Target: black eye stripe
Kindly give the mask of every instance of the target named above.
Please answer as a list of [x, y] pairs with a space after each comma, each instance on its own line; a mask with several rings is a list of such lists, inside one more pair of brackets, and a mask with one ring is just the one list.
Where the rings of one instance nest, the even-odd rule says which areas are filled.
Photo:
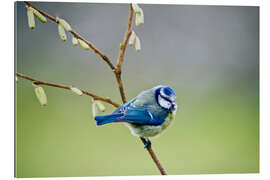
[[162, 96], [162, 94], [160, 94], [161, 97], [166, 100], [170, 102], [171, 104], [172, 102], [172, 101], [166, 97]]

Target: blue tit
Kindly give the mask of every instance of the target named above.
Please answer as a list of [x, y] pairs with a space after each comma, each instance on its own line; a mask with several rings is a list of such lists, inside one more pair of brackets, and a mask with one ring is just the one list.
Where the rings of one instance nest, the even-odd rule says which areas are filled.
[[145, 148], [152, 144], [149, 137], [153, 137], [159, 135], [162, 131], [168, 127], [174, 118], [176, 113], [177, 108], [176, 99], [176, 95], [172, 88], [168, 86], [162, 86], [160, 85], [148, 90], [142, 92], [136, 97], [124, 104], [118, 108], [110, 115], [106, 115], [96, 116], [95, 119], [98, 127], [99, 126], [110, 123], [121, 122], [125, 123], [130, 130], [132, 134], [138, 137], [144, 138], [146, 141]]

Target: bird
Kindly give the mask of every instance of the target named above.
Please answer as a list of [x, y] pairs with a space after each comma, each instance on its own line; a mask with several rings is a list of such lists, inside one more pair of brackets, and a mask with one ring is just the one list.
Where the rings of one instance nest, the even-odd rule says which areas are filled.
[[148, 148], [151, 144], [150, 138], [157, 136], [167, 128], [175, 118], [176, 112], [177, 110], [176, 95], [172, 88], [168, 86], [159, 85], [147, 90], [142, 92], [134, 98], [129, 101], [125, 103], [115, 110], [112, 114], [95, 116], [96, 125], [99, 126], [111, 123], [115, 123], [120, 122], [125, 123], [130, 130], [132, 135], [142, 138], [144, 138], [146, 142], [144, 148]]

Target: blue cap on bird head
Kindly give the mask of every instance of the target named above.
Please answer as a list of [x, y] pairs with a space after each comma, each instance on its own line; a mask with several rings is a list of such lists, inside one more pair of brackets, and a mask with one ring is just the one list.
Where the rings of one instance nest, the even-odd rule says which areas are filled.
[[176, 95], [172, 88], [171, 88], [168, 86], [157, 86], [155, 92], [156, 102], [157, 100], [158, 105], [164, 109], [169, 110], [167, 111], [176, 110], [177, 108], [176, 99]]

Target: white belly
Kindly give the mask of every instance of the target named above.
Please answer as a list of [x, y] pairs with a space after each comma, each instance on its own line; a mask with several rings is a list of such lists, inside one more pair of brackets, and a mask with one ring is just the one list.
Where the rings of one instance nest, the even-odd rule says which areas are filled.
[[152, 137], [158, 135], [162, 130], [161, 126], [157, 126], [141, 125], [136, 125], [128, 123], [126, 123], [126, 125], [130, 130], [132, 134], [133, 135], [139, 137]]

